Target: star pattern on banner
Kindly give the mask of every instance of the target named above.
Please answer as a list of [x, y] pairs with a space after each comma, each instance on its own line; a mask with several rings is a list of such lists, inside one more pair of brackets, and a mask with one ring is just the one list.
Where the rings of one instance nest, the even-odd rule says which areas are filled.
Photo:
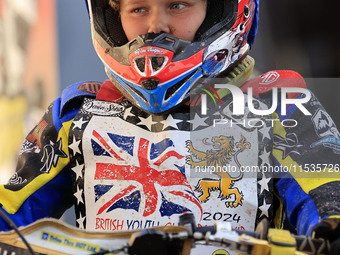
[[84, 167], [84, 164], [79, 164], [77, 160], [75, 160], [76, 162], [76, 167], [75, 165], [72, 169], [74, 173], [75, 171], [76, 176], [76, 180], [79, 178], [77, 177], [82, 177], [82, 171]]
[[163, 130], [169, 127], [174, 127], [172, 128], [178, 129], [177, 124], [178, 123], [183, 122], [183, 120], [178, 119], [174, 119], [172, 115], [170, 113], [167, 118], [159, 123], [163, 124]]
[[191, 120], [187, 122], [190, 122], [192, 125], [192, 130], [196, 130], [198, 127], [203, 126], [208, 126], [208, 125], [205, 121], [210, 117], [205, 117], [201, 118], [197, 113], [195, 113], [194, 118]]
[[83, 118], [80, 119], [76, 121], [73, 121], [74, 126], [73, 127], [74, 130], [76, 128], [81, 129], [83, 124], [87, 123], [89, 121], [84, 121]]
[[268, 218], [269, 218], [268, 211], [271, 205], [270, 202], [268, 205], [265, 200], [264, 198], [263, 205], [261, 206], [259, 206], [259, 208], [262, 212], [260, 216], [261, 217], [263, 215], [267, 217]]
[[123, 115], [123, 119], [125, 120], [129, 117], [134, 117], [135, 115], [131, 113], [132, 107], [128, 107], [130, 108], [126, 108]]
[[140, 122], [136, 124], [139, 125], [139, 126], [141, 125], [145, 125], [149, 131], [150, 129], [151, 131], [151, 127], [154, 123], [155, 124], [152, 120], [152, 115], [150, 115], [146, 118], [144, 118], [139, 116]]
[[260, 157], [262, 161], [261, 167], [262, 166], [266, 165], [264, 164], [270, 165], [269, 159], [270, 161], [270, 156], [271, 152], [269, 150], [268, 153], [265, 147], [264, 150], [264, 151], [262, 155], [260, 155]]
[[271, 179], [272, 178], [266, 178], [263, 172], [262, 174], [262, 179], [258, 181], [258, 185], [259, 183], [261, 187], [260, 195], [264, 190], [270, 191], [269, 190], [268, 184]]
[[270, 126], [268, 127], [265, 126], [263, 127], [260, 129], [259, 128], [259, 132], [263, 135], [263, 139], [262, 137], [263, 141], [265, 137], [266, 138], [271, 139], [270, 134], [271, 127]]
[[77, 200], [77, 204], [81, 203], [84, 204], [82, 197], [83, 190], [79, 189], [78, 185], [77, 187], [77, 191], [78, 192], [74, 193], [74, 197], [75, 196]]
[[76, 223], [77, 222], [80, 229], [84, 229], [84, 221], [86, 217], [83, 217], [80, 211], [80, 215], [78, 219], [77, 217]]
[[273, 196], [272, 178], [271, 173], [265, 172], [263, 171], [265, 167], [268, 167], [272, 165], [270, 157], [271, 155], [271, 148], [270, 144], [272, 128], [270, 124], [264, 121], [265, 124], [261, 127], [256, 130], [258, 130], [259, 148], [259, 167], [262, 171], [258, 173], [258, 190], [257, 188], [258, 196], [258, 203], [257, 220], [257, 224], [261, 219], [261, 217], [265, 217], [269, 218], [272, 217], [272, 209], [271, 211]]
[[75, 154], [77, 153], [81, 154], [79, 147], [79, 143], [80, 145], [81, 140], [77, 141], [76, 140], [75, 136], [73, 136], [73, 140], [71, 144], [69, 144], [69, 148], [73, 151], [73, 155], [77, 155]]

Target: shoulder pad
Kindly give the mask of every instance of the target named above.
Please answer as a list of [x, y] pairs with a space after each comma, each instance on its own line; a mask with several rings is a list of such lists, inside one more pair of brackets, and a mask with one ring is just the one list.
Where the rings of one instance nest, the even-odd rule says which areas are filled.
[[68, 107], [79, 107], [84, 97], [95, 97], [97, 94], [101, 86], [101, 83], [94, 81], [84, 81], [86, 82], [81, 82], [71, 85], [64, 90], [63, 91], [61, 97], [60, 113], [60, 117], [64, 115], [65, 112]]
[[[266, 73], [255, 78], [249, 80], [241, 86], [242, 92], [246, 92], [249, 87], [253, 87], [253, 93], [255, 96], [262, 97], [268, 92], [271, 93], [272, 88], [282, 88], [287, 87], [302, 88], [306, 88], [306, 83], [302, 76], [298, 73], [294, 71], [286, 70], [273, 70], [275, 71], [270, 71]], [[292, 94], [288, 97], [294, 98], [300, 95], [300, 93], [289, 93]]]

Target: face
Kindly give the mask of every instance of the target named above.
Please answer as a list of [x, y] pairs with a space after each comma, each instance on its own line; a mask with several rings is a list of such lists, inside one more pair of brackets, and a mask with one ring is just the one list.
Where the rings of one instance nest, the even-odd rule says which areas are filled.
[[163, 32], [184, 40], [193, 41], [195, 36], [196, 32], [204, 20], [206, 13], [206, 7], [207, 3], [206, 0], [120, 0], [120, 13], [122, 25], [126, 35], [129, 41], [136, 37], [136, 36], [148, 33], [161, 33]]

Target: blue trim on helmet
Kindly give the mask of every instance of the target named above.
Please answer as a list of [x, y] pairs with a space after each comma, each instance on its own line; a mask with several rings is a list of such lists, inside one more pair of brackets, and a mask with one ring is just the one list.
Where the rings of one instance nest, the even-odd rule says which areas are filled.
[[[139, 105], [139, 107], [149, 112], [156, 113], [167, 111], [177, 105], [179, 101], [185, 94], [195, 81], [199, 78], [203, 76], [202, 70], [196, 73], [186, 82], [177, 90], [177, 92], [164, 103], [163, 99], [168, 89], [185, 78], [186, 77], [196, 71], [201, 67], [199, 66], [186, 73], [179, 77], [168, 82], [163, 84], [152, 91], [148, 91], [138, 85], [135, 84], [128, 81], [111, 70], [107, 68], [112, 76], [116, 79], [117, 82], [127, 90], [128, 90], [135, 100]], [[129, 88], [126, 84], [127, 84], [140, 92], [146, 99], [151, 105], [146, 104], [139, 96], [135, 96], [136, 93]]]
[[254, 0], [255, 7], [254, 10], [254, 16], [251, 28], [249, 32], [248, 39], [248, 43], [250, 46], [250, 48], [253, 44], [257, 33], [259, 22], [259, 4], [260, 0]]

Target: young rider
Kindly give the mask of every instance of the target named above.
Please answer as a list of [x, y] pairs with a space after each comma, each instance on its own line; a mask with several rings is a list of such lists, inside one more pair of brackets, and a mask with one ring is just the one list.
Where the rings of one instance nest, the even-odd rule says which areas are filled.
[[[145, 0], [141, 1], [129, 0], [87, 0], [94, 47], [104, 66], [109, 79], [103, 83], [89, 81], [71, 85], [50, 106], [41, 120], [26, 138], [21, 150], [16, 172], [6, 185], [0, 186], [0, 201], [2, 208], [19, 225], [26, 225], [44, 217], [59, 217], [74, 203], [78, 227], [90, 230], [129, 230], [177, 223], [179, 214], [193, 212], [199, 225], [212, 225], [215, 220], [231, 221], [235, 227], [253, 230], [261, 219], [267, 218], [277, 227], [295, 229], [297, 233], [311, 235], [317, 223], [323, 236], [339, 237], [340, 198], [336, 191], [340, 186], [339, 178], [322, 178], [311, 171], [319, 165], [325, 174], [339, 169], [339, 134], [330, 117], [315, 97], [299, 94], [305, 87], [303, 79], [293, 71], [272, 71], [246, 82], [252, 71], [255, 62], [248, 54], [257, 32], [259, 0]], [[224, 78], [223, 82], [247, 92], [250, 87], [256, 97], [252, 100], [262, 109], [269, 109], [275, 100], [271, 100], [273, 88], [296, 87], [298, 92], [289, 95], [289, 100], [304, 100], [308, 114], [291, 101], [284, 115], [278, 106], [275, 112], [258, 117], [247, 109], [242, 117], [233, 114], [232, 99], [225, 89], [217, 89], [211, 82], [214, 77]], [[205, 92], [221, 104], [202, 112], [204, 99], [201, 94]], [[270, 169], [279, 169], [281, 178], [274, 178]], [[0, 220], [0, 229], [7, 230], [8, 226]], [[216, 119], [223, 120], [224, 125], [216, 125]], [[224, 173], [217, 168], [227, 169]], [[303, 173], [302, 178], [296, 172]]]

